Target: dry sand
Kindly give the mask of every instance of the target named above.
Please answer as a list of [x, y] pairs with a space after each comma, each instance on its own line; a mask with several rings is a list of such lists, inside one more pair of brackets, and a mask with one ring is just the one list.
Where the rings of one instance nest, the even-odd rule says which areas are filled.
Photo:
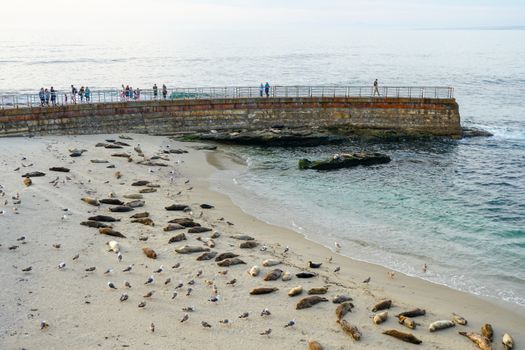
[[[475, 349], [475, 345], [457, 333], [464, 330], [479, 332], [482, 323], [491, 323], [495, 330], [494, 349], [502, 349], [501, 338], [504, 332], [511, 333], [519, 350], [525, 341], [525, 317], [523, 308], [480, 298], [397, 273], [392, 279], [385, 268], [349, 259], [306, 239], [295, 232], [266, 224], [246, 214], [226, 196], [209, 190], [209, 177], [215, 169], [239, 166], [220, 152], [193, 150], [194, 144], [178, 143], [163, 137], [130, 135], [134, 140], [119, 140], [117, 135], [0, 139], [1, 199], [0, 208], [6, 212], [0, 216], [0, 272], [2, 281], [0, 323], [0, 349], [201, 349], [307, 349], [307, 340], [316, 339], [327, 349], [410, 349], [417, 346], [422, 349]], [[123, 194], [136, 193], [144, 187], [132, 187], [131, 182], [145, 179], [161, 186], [157, 192], [144, 194], [145, 206], [128, 213], [111, 213], [108, 205], [92, 206], [79, 199], [85, 196], [106, 199], [111, 191], [124, 201]], [[209, 238], [215, 230], [221, 233], [212, 251], [237, 253], [247, 264], [221, 268], [213, 261], [195, 261], [200, 254], [175, 254], [174, 247], [186, 244], [203, 246], [197, 237]], [[332, 297], [340, 294], [352, 296], [355, 309], [344, 318], [359, 328], [363, 337], [357, 343], [337, 325]], [[214, 231], [198, 234], [186, 233], [187, 241], [168, 244], [169, 237], [186, 230], [163, 232], [166, 222], [177, 217], [189, 217]], [[307, 293], [294, 297], [287, 296], [288, 289], [301, 285], [305, 289], [328, 286], [328, 300], [305, 310], [296, 310], [295, 305]], [[90, 216], [99, 214], [122, 218], [113, 227], [126, 235], [126, 239], [100, 235], [96, 229], [78, 225]], [[138, 143], [147, 156], [153, 156], [166, 145], [187, 150], [188, 154], [169, 154], [169, 167], [137, 165], [141, 159], [132, 148]], [[398, 324], [394, 314], [416, 307], [426, 309], [426, 316], [414, 318], [420, 324], [414, 332]], [[427, 327], [433, 321], [450, 318], [453, 311], [469, 320], [468, 324], [430, 334]], [[372, 321], [372, 305], [384, 299], [392, 299], [387, 322], [376, 326]], [[424, 342], [420, 346], [408, 344], [382, 334], [385, 329], [395, 329], [412, 333]], [[294, 274], [290, 281], [263, 281], [262, 276], [276, 267]], [[229, 237], [234, 234], [246, 234], [255, 237], [260, 246], [252, 249], [240, 249], [238, 240]], [[132, 147], [116, 150], [93, 146], [109, 138], [130, 143]], [[155, 223], [154, 227], [131, 222], [130, 215], [147, 210]], [[32, 178], [34, 184], [25, 188], [21, 175], [31, 171], [44, 171], [47, 176]], [[280, 288], [274, 294], [249, 296], [250, 289], [261, 286]], [[120, 243], [123, 261], [119, 263], [115, 253], [109, 252], [106, 242], [113, 239]], [[167, 211], [163, 207], [175, 203], [191, 205], [191, 213]], [[319, 275], [311, 279], [297, 279], [295, 273], [311, 270]], [[158, 253], [157, 260], [147, 258], [141, 250], [148, 246]], [[71, 168], [71, 173], [58, 173], [47, 170], [54, 165]], [[122, 152], [132, 153], [133, 163], [110, 155]], [[71, 158], [68, 151], [72, 148], [87, 149], [81, 157]], [[277, 259], [283, 263], [274, 267], [262, 267], [264, 259]], [[196, 307], [185, 323], [179, 323], [187, 306]], [[246, 271], [254, 265], [261, 266], [259, 277], [251, 277]], [[307, 269], [308, 260], [323, 263], [320, 269]], [[212, 284], [218, 289], [219, 303], [207, 301], [214, 294]], [[91, 159], [108, 159], [110, 164], [93, 164]], [[151, 286], [143, 283], [153, 274], [156, 280]], [[12, 197], [18, 193], [22, 203], [14, 205]], [[202, 203], [213, 204], [215, 209], [200, 209]], [[296, 321], [296, 326], [283, 328], [292, 318]], [[121, 272], [128, 264], [133, 264], [132, 272]], [[272, 315], [260, 316], [263, 308], [268, 308]], [[127, 301], [118, 301], [122, 293], [130, 295]], [[258, 334], [270, 328], [272, 332], [269, 337]], [[41, 320], [48, 322], [49, 327], [40, 330]], [[107, 287], [109, 280], [116, 285], [117, 291]], [[119, 170], [124, 176], [118, 180], [113, 174]], [[142, 297], [151, 290], [156, 290], [151, 298]], [[237, 318], [244, 312], [250, 312], [247, 319]], [[201, 321], [209, 322], [211, 328], [202, 328]], [[232, 321], [229, 325], [219, 324], [224, 318]], [[165, 266], [162, 273], [153, 273], [161, 265]], [[137, 308], [141, 301], [147, 302], [145, 308]], [[62, 270], [57, 267], [62, 261], [67, 265]], [[84, 270], [93, 266], [97, 268], [92, 273]], [[190, 296], [185, 296], [190, 286], [193, 290]], [[155, 324], [155, 333], [150, 330], [151, 322]], [[124, 288], [125, 281], [129, 281], [131, 288]], [[370, 276], [370, 284], [361, 283]], [[170, 171], [176, 172], [172, 183]], [[33, 271], [22, 272], [29, 265]], [[236, 278], [234, 286], [226, 283]], [[25, 242], [16, 240], [26, 235]], [[185, 285], [176, 290], [179, 282]], [[169, 277], [171, 284], [163, 284]], [[180, 262], [180, 268], [171, 267]], [[339, 266], [340, 272], [332, 272]]]

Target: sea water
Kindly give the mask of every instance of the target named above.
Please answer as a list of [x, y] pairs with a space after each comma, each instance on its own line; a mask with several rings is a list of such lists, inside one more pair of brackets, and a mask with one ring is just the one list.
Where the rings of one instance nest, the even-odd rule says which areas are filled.
[[[41, 86], [66, 89], [71, 84], [89, 86], [92, 90], [130, 84], [134, 87], [149, 88], [155, 83], [181, 87], [238, 85], [255, 86], [267, 81], [274, 85], [370, 85], [376, 77], [382, 85], [429, 85], [454, 86], [463, 126], [477, 126], [492, 132], [495, 136], [457, 140], [438, 139], [413, 141], [350, 141], [344, 145], [289, 149], [277, 148], [237, 147], [233, 151], [246, 159], [248, 165], [244, 171], [218, 171], [212, 179], [212, 188], [226, 192], [249, 213], [269, 222], [291, 228], [320, 243], [332, 247], [335, 240], [342, 245], [342, 254], [476, 294], [525, 305], [525, 44], [525, 30], [393, 30], [359, 31], [348, 29], [326, 35], [306, 33], [260, 36], [232, 34], [227, 35], [175, 36], [166, 41], [154, 38], [136, 42], [56, 42], [32, 42], [1, 39], [0, 44], [0, 92], [36, 92]], [[323, 159], [335, 153], [361, 151], [380, 151], [393, 157], [391, 164], [326, 172], [300, 171], [296, 164], [300, 158]], [[428, 265], [428, 272], [422, 272], [423, 263]]]

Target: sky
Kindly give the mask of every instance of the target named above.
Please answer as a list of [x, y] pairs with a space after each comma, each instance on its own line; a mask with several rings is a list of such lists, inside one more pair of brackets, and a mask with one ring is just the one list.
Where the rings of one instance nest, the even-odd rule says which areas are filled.
[[444, 28], [502, 26], [525, 26], [525, 0], [333, 0], [170, 0], [25, 0], [21, 1], [0, 0], [0, 41], [15, 37], [36, 36], [48, 33], [54, 37], [65, 37], [69, 36], [84, 37], [103, 34], [119, 34], [125, 29], [130, 36], [152, 35], [182, 31], [214, 31], [221, 30], [258, 33], [299, 30], [308, 32], [337, 30], [342, 27], [373, 28]]

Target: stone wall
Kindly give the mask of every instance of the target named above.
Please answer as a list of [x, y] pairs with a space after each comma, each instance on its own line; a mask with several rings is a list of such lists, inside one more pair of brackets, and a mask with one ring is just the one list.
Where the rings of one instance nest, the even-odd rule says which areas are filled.
[[455, 99], [354, 98], [325, 98], [269, 98], [178, 100], [129, 102], [124, 103], [82, 104], [53, 107], [6, 109], [0, 110], [0, 136], [116, 133], [127, 132], [163, 135], [187, 132], [241, 129], [254, 130], [267, 128], [277, 124], [292, 128], [312, 127], [375, 130], [392, 130], [400, 133], [448, 136], [457, 136], [461, 133], [459, 109]]

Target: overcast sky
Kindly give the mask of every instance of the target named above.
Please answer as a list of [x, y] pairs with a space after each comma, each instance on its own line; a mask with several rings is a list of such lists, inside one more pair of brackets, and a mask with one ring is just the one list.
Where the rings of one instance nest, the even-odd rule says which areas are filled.
[[385, 27], [418, 28], [496, 26], [525, 26], [525, 0], [315, 0], [127, 0], [0, 0], [0, 39], [8, 40], [13, 37], [32, 35], [44, 31], [51, 32], [55, 35], [88, 35], [92, 33], [127, 30], [130, 35], [167, 31], [204, 29], [249, 31], [304, 30], [317, 30], [338, 27], [380, 28]]

